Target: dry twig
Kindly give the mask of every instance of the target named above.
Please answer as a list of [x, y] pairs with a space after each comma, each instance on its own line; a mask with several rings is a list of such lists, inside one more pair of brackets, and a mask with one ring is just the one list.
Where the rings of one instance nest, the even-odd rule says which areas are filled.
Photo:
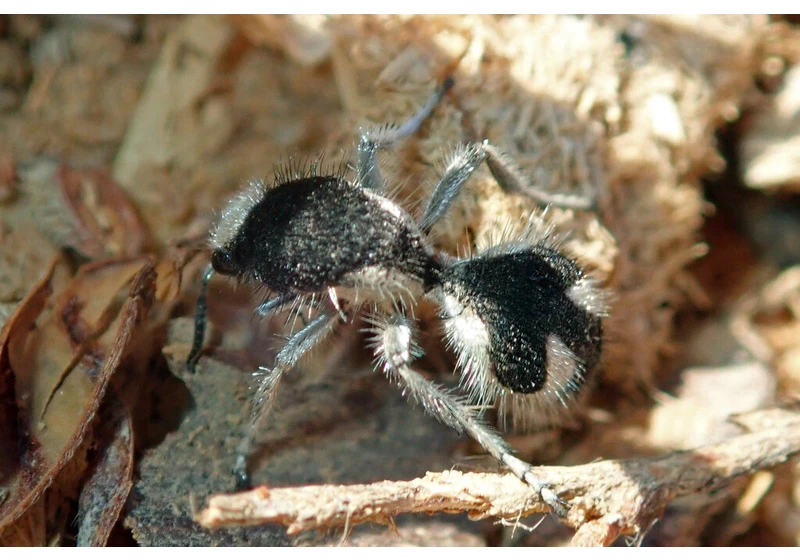
[[[621, 534], [638, 534], [650, 527], [668, 503], [679, 497], [719, 490], [739, 478], [782, 463], [800, 452], [800, 414], [778, 409], [771, 409], [736, 418], [736, 422], [752, 432], [725, 441], [652, 459], [612, 460], [571, 467], [543, 467], [535, 469], [534, 476], [551, 482], [571, 507], [565, 522], [578, 530], [574, 544], [608, 544]], [[468, 512], [475, 519], [493, 517], [513, 520], [530, 514], [548, 511], [547, 506], [524, 484], [511, 474], [466, 473], [446, 471], [410, 481], [387, 481], [363, 485], [327, 485], [269, 489], [265, 487], [242, 493], [212, 497], [207, 508], [198, 514], [197, 521], [208, 528], [254, 525], [275, 522], [287, 525], [289, 533], [369, 522], [390, 523], [393, 516], [404, 513]]]

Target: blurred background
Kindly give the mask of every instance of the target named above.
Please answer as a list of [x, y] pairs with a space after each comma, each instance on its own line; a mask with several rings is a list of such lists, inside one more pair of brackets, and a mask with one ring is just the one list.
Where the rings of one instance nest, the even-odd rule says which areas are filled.
[[[7, 545], [338, 544], [342, 530], [288, 537], [281, 526], [208, 532], [191, 519], [210, 494], [233, 491], [232, 455], [247, 417], [252, 371], [270, 363], [290, 327], [283, 316], [255, 321], [256, 296], [220, 278], [211, 284], [206, 348], [197, 375], [186, 372], [200, 272], [207, 262], [206, 234], [228, 199], [251, 178], [271, 182], [275, 166], [302, 165], [322, 155], [332, 168], [349, 160], [362, 125], [401, 122], [419, 108], [445, 75], [455, 76], [455, 86], [417, 135], [383, 157], [382, 165], [395, 196], [413, 214], [427, 199], [443, 159], [455, 144], [487, 138], [516, 158], [538, 190], [592, 196], [592, 211], [550, 209], [545, 220], [566, 237], [565, 248], [613, 293], [603, 364], [590, 399], [566, 424], [508, 436], [522, 458], [534, 464], [580, 465], [602, 458], [649, 458], [726, 440], [745, 432], [729, 415], [796, 404], [800, 390], [800, 22], [792, 16], [9, 16], [0, 16], [0, 421], [0, 542]], [[372, 368], [360, 322], [353, 322], [290, 375], [253, 461], [254, 482], [273, 486], [408, 479], [444, 469], [497, 470], [477, 446], [413, 407]], [[679, 498], [658, 514], [659, 522], [631, 536], [643, 545], [797, 545], [800, 541], [800, 466], [788, 456], [784, 465], [734, 479], [720, 492]], [[350, 545], [559, 545], [569, 543], [575, 531], [548, 517], [533, 533], [439, 513], [399, 516], [396, 529], [369, 525], [351, 530]], [[504, 193], [483, 169], [432, 234], [438, 248], [458, 255], [485, 244], [503, 228], [543, 212], [526, 193]], [[417, 313], [425, 356], [417, 365], [427, 376], [455, 386], [455, 357], [443, 344], [435, 310], [421, 305]], [[794, 415], [785, 437], [800, 446]]]

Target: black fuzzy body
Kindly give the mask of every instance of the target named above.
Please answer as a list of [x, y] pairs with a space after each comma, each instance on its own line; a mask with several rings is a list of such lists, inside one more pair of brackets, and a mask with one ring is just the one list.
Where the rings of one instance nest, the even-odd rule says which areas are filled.
[[517, 393], [534, 393], [544, 388], [548, 376], [547, 363], [548, 337], [555, 334], [580, 362], [570, 386], [576, 390], [584, 383], [584, 375], [596, 366], [601, 354], [602, 320], [571, 300], [567, 291], [583, 277], [582, 271], [575, 262], [553, 249], [542, 246], [532, 246], [518, 251], [485, 254], [454, 263], [442, 272], [444, 291], [454, 296], [466, 308], [470, 308], [485, 324], [489, 337], [488, 353], [494, 375], [503, 386]]
[[214, 253], [212, 260], [217, 271], [227, 275], [251, 276], [277, 293], [303, 293], [318, 292], [332, 286], [347, 285], [347, 278], [368, 267], [390, 269], [405, 275], [412, 281], [426, 283], [438, 267], [430, 249], [410, 216], [386, 199], [335, 176], [315, 176], [287, 182], [265, 192], [263, 198], [253, 206], [233, 239]]

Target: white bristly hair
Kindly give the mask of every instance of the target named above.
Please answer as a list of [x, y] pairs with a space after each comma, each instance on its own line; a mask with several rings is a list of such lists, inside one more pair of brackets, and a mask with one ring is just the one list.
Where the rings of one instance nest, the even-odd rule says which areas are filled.
[[210, 244], [213, 249], [221, 249], [235, 237], [248, 215], [255, 205], [263, 199], [268, 187], [263, 181], [251, 180], [245, 188], [230, 200], [210, 234]]

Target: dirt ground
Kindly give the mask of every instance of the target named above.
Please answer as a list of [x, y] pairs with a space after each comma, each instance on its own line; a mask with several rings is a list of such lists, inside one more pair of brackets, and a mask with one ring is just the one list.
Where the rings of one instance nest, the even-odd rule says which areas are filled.
[[[800, 22], [793, 17], [347, 16], [0, 16], [0, 543], [7, 545], [423, 545], [485, 546], [508, 545], [799, 545], [800, 526], [800, 167]], [[186, 370], [201, 275], [208, 262], [207, 235], [229, 199], [251, 179], [272, 183], [276, 170], [306, 168], [324, 153], [323, 169], [350, 162], [361, 126], [402, 121], [421, 107], [446, 75], [456, 83], [417, 134], [380, 159], [394, 198], [418, 215], [454, 145], [487, 138], [508, 152], [531, 179], [526, 189], [509, 194], [482, 168], [430, 236], [438, 249], [463, 256], [487, 246], [502, 230], [534, 218], [564, 237], [563, 246], [610, 293], [602, 365], [593, 375], [591, 395], [564, 421], [505, 437], [555, 487], [570, 509], [561, 520], [477, 445], [424, 413], [374, 369], [362, 318], [348, 323], [288, 375], [251, 461], [254, 491], [208, 500], [234, 491], [233, 459], [251, 407], [253, 372], [272, 363], [283, 339], [298, 327], [283, 314], [256, 319], [259, 294], [220, 278], [211, 282], [205, 347], [196, 373]], [[456, 355], [443, 341], [436, 308], [422, 303], [414, 310], [424, 356], [414, 364], [426, 376], [455, 389]], [[536, 192], [590, 197], [590, 209], [551, 207], [544, 213]], [[494, 410], [488, 421], [506, 424]]]

